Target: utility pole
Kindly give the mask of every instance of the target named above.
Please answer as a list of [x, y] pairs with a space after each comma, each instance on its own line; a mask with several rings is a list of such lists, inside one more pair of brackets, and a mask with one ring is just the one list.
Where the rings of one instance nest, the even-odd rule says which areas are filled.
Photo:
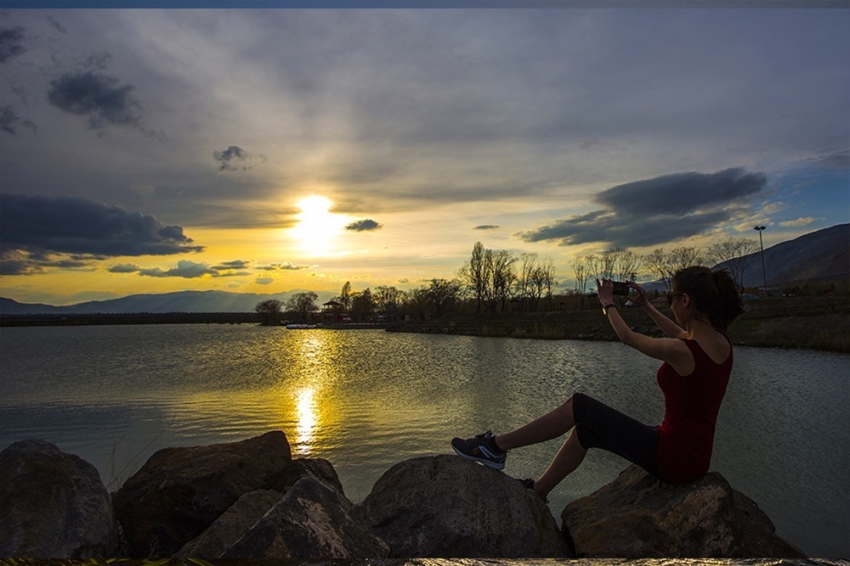
[[763, 243], [762, 232], [766, 227], [763, 225], [758, 225], [753, 228], [759, 232], [760, 246], [760, 252], [762, 264], [763, 272], [763, 292], [765, 299], [767, 296], [766, 273], [764, 255]]

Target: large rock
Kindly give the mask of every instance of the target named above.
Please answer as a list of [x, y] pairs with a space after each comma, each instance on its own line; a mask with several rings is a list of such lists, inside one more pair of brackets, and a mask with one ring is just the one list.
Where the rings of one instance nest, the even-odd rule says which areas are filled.
[[776, 535], [774, 525], [752, 500], [734, 490], [720, 474], [713, 472], [695, 483], [673, 486], [660, 482], [636, 466], [629, 466], [617, 479], [588, 496], [570, 503], [562, 512], [562, 530], [573, 541], [577, 557], [610, 557], [633, 558], [665, 557], [716, 558], [805, 558], [800, 551]]
[[372, 491], [361, 504], [354, 506], [353, 517], [390, 545], [392, 557], [513, 558], [570, 557], [567, 544], [547, 506], [534, 492], [525, 488], [516, 480], [502, 473], [470, 462], [453, 455], [412, 458], [393, 466], [375, 484]]
[[305, 478], [298, 481], [280, 501], [237, 542], [221, 556], [227, 559], [273, 559], [292, 558], [318, 560], [382, 558], [388, 556], [389, 548], [385, 543], [355, 522], [347, 512], [352, 506], [339, 492], [312, 478]]
[[293, 461], [270, 479], [268, 486], [272, 489], [255, 491], [243, 495], [208, 528], [199, 536], [185, 545], [174, 558], [186, 558], [190, 557], [207, 559], [220, 558], [224, 552], [235, 543], [269, 511], [300, 479], [307, 478], [315, 479], [338, 493], [340, 504], [349, 510], [352, 504], [344, 495], [343, 487], [334, 468], [329, 461], [322, 459], [298, 459]]
[[283, 432], [277, 431], [239, 442], [195, 447], [169, 448], [158, 451], [114, 495], [115, 515], [123, 527], [129, 556], [135, 558], [157, 558], [170, 556], [205, 530], [243, 494], [262, 489], [271, 489], [291, 463], [290, 447]]
[[0, 558], [9, 557], [78, 559], [109, 557], [117, 545], [117, 531], [109, 495], [95, 467], [77, 456], [64, 453], [51, 443], [39, 440], [30, 440], [14, 443], [0, 453]]
[[258, 490], [243, 495], [208, 528], [198, 537], [185, 545], [174, 557], [180, 559], [191, 558], [214, 559], [220, 558], [226, 550], [236, 542], [271, 509], [283, 497], [282, 493], [271, 490]]
[[314, 458], [316, 459], [298, 459], [294, 460], [271, 479], [269, 483], [269, 488], [282, 493], [286, 492], [302, 478], [309, 477], [317, 480], [334, 489], [344, 496], [343, 487], [335, 469], [330, 462], [324, 459]]

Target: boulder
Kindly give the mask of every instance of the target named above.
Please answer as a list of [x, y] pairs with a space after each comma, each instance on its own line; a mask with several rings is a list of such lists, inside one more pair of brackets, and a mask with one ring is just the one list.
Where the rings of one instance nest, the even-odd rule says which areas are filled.
[[547, 506], [534, 492], [523, 487], [520, 482], [502, 473], [451, 455], [440, 455], [406, 460], [392, 467], [378, 480], [365, 500], [354, 507], [352, 515], [365, 527], [389, 544], [392, 557], [493, 558], [570, 557], [567, 544]]
[[337, 559], [370, 559], [387, 557], [389, 550], [388, 546], [354, 521], [348, 513], [351, 505], [339, 492], [312, 478], [307, 477], [298, 481], [281, 500], [238, 541], [221, 556], [226, 559], [273, 559], [292, 558], [316, 560]]
[[600, 558], [609, 557], [632, 558], [666, 557], [671, 558], [805, 558], [803, 553], [776, 535], [774, 525], [752, 500], [733, 489], [719, 473], [712, 472], [697, 482], [675, 486], [660, 482], [637, 466], [631, 465], [617, 479], [593, 493], [566, 506], [561, 515], [564, 534], [572, 540], [577, 557]]
[[165, 448], [153, 454], [140, 470], [126, 481], [113, 497], [115, 514], [123, 528], [129, 556], [133, 558], [159, 558], [172, 556], [188, 542], [197, 537], [244, 494], [268, 487], [291, 463], [290, 447], [283, 432], [275, 431], [245, 441], [196, 447]]
[[[285, 494], [298, 481], [303, 478], [308, 477], [315, 479], [334, 489], [344, 496], [344, 490], [336, 471], [328, 460], [318, 459], [298, 459], [294, 460], [271, 479], [268, 488]], [[347, 502], [347, 499], [342, 499]]]
[[208, 528], [198, 537], [185, 545], [173, 558], [180, 559], [192, 558], [211, 559], [220, 558], [225, 551], [237, 541], [271, 509], [283, 496], [281, 492], [270, 490], [258, 490], [243, 495]]
[[117, 545], [117, 530], [109, 495], [95, 467], [77, 456], [64, 453], [52, 443], [39, 440], [29, 440], [14, 443], [0, 453], [0, 557], [75, 559], [101, 558], [111, 556]]

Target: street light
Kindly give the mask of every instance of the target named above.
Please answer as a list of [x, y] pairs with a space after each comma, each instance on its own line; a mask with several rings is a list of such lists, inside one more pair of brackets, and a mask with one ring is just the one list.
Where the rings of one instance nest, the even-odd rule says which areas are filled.
[[763, 243], [762, 232], [767, 228], [763, 225], [758, 225], [753, 228], [759, 232], [760, 244], [760, 249], [763, 271], [763, 293], [765, 297], [767, 297], [766, 274], [764, 255]]

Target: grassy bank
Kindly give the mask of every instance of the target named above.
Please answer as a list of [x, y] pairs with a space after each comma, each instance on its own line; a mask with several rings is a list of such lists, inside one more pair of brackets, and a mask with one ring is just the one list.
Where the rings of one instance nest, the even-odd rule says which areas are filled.
[[[748, 312], [735, 321], [729, 331], [733, 343], [745, 346], [812, 349], [839, 352], [850, 352], [850, 300], [846, 297], [786, 297], [754, 300], [747, 303]], [[599, 307], [584, 310], [537, 313], [495, 313], [480, 314], [452, 313], [431, 321], [398, 325], [388, 330], [393, 331], [543, 339], [616, 340], [616, 335]], [[661, 337], [661, 331], [641, 309], [620, 308], [620, 312], [627, 323], [637, 331]], [[672, 312], [664, 305], [660, 310], [672, 318]]]

